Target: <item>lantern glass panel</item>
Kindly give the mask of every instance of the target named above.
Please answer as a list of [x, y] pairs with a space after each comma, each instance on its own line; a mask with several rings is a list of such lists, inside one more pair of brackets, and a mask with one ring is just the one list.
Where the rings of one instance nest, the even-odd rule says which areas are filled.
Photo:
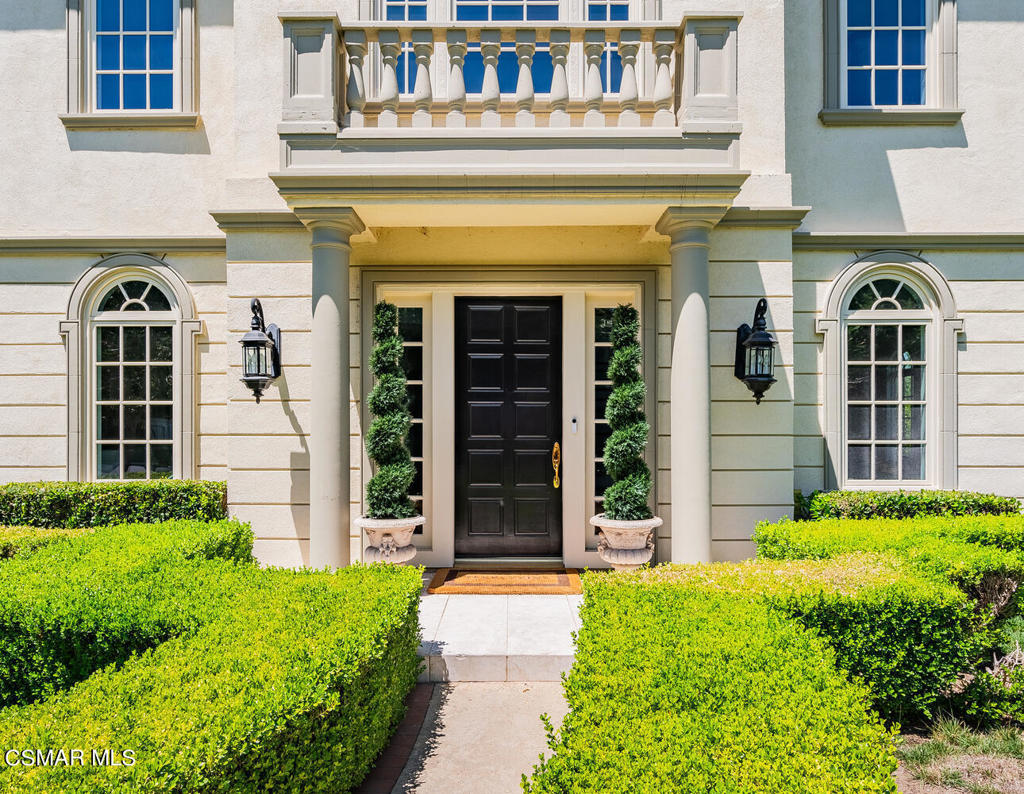
[[258, 349], [251, 345], [245, 345], [243, 349], [244, 351], [243, 369], [246, 376], [250, 376], [258, 374]]

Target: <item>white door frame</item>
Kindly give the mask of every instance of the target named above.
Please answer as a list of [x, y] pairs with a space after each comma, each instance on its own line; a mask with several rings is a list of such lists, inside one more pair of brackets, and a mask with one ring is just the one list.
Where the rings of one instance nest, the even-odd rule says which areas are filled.
[[[425, 454], [424, 477], [426, 528], [415, 540], [418, 549], [416, 563], [430, 567], [450, 566], [455, 562], [454, 543], [455, 497], [454, 300], [458, 297], [562, 297], [563, 365], [561, 448], [562, 452], [562, 559], [567, 568], [607, 567], [596, 552], [597, 539], [589, 522], [593, 505], [593, 368], [587, 340], [594, 327], [589, 315], [594, 305], [628, 301], [640, 308], [646, 372], [654, 372], [654, 270], [627, 274], [620, 269], [607, 281], [593, 282], [594, 270], [586, 271], [587, 280], [550, 280], [551, 273], [533, 273], [497, 272], [502, 281], [480, 281], [480, 273], [467, 274], [467, 280], [416, 280], [418, 273], [377, 271], [364, 273], [362, 295], [362, 361], [368, 361], [370, 342], [369, 325], [373, 304], [382, 299], [409, 306], [421, 300], [428, 309], [424, 313], [424, 362], [424, 451], [430, 450], [429, 466]], [[365, 409], [365, 395], [373, 385], [365, 365], [362, 380], [362, 419], [364, 431], [370, 419]], [[654, 425], [653, 389], [649, 389], [648, 412]], [[370, 475], [369, 462], [362, 453], [364, 480]], [[648, 447], [651, 469], [656, 470], [654, 463], [655, 444]], [[573, 418], [579, 431], [573, 433]]]

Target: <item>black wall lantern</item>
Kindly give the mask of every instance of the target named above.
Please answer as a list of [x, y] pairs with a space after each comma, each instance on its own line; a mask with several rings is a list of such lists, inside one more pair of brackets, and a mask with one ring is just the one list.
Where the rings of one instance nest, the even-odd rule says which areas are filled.
[[774, 350], [776, 343], [774, 336], [768, 331], [765, 317], [768, 306], [767, 301], [763, 298], [758, 301], [755, 311], [752, 328], [745, 323], [737, 329], [737, 336], [735, 360], [735, 376], [744, 382], [753, 394], [758, 405], [761, 401], [764, 394], [776, 381], [774, 377]]
[[253, 298], [251, 302], [252, 319], [250, 331], [244, 335], [240, 342], [243, 352], [243, 376], [240, 380], [254, 393], [257, 405], [265, 388], [280, 375], [280, 360], [281, 338], [280, 329], [274, 324], [265, 327], [262, 307], [259, 299]]

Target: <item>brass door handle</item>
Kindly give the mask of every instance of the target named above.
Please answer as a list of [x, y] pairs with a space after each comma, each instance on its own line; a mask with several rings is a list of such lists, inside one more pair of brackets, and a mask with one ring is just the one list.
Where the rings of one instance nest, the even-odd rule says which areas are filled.
[[555, 442], [552, 452], [552, 465], [554, 472], [553, 487], [557, 489], [560, 485], [559, 474], [559, 470], [561, 458], [560, 451], [560, 444]]

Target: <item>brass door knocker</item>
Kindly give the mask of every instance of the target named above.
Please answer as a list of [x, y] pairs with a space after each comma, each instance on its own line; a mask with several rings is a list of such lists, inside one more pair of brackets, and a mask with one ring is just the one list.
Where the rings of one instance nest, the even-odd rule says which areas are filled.
[[561, 461], [560, 450], [560, 446], [558, 442], [555, 442], [552, 452], [552, 465], [554, 472], [553, 486], [557, 489], [560, 484], [559, 475], [560, 459]]

